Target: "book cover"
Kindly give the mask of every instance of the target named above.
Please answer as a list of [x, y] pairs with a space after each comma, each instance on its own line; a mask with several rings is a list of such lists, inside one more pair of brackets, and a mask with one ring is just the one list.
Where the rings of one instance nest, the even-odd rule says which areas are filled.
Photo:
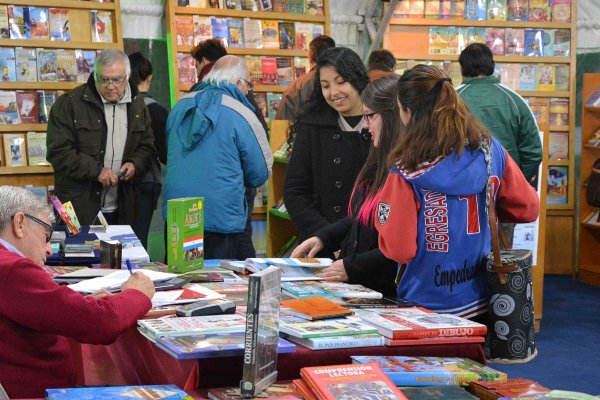
[[554, 65], [546, 64], [538, 64], [537, 81], [537, 91], [556, 91], [556, 71]]
[[448, 45], [448, 27], [429, 27], [429, 54], [446, 54]]
[[48, 118], [51, 107], [54, 103], [58, 97], [58, 92], [56, 91], [38, 90], [38, 103], [39, 113], [38, 117], [39, 123], [47, 123]]
[[267, 107], [266, 93], [262, 92], [255, 92], [255, 97], [254, 99], [264, 118], [266, 119], [268, 118]]
[[289, 85], [293, 78], [292, 61], [291, 57], [276, 57], [276, 80], [278, 85]]
[[312, 24], [304, 22], [295, 22], [295, 50], [304, 50], [309, 51], [309, 44], [312, 39]]
[[288, 12], [294, 14], [305, 14], [305, 0], [288, 0]]
[[249, 71], [251, 80], [254, 85], [262, 84], [262, 60], [260, 56], [254, 56], [246, 55], [244, 59], [245, 64]]
[[325, 337], [303, 338], [297, 338], [290, 335], [289, 340], [295, 343], [299, 344], [312, 350], [320, 350], [346, 348], [373, 347], [384, 345], [384, 338], [378, 334], [360, 334], [358, 335], [346, 335]]
[[63, 203], [54, 195], [50, 195], [50, 201], [57, 213], [61, 219], [65, 224], [67, 228], [67, 233], [70, 235], [75, 235], [80, 232], [78, 228], [74, 222], [66, 211]]
[[70, 20], [70, 9], [54, 8], [49, 8], [49, 30], [50, 40], [55, 41], [71, 41]]
[[523, 378], [510, 378], [503, 381], [496, 380], [490, 381], [483, 380], [469, 384], [468, 391], [481, 399], [492, 400], [498, 399], [500, 397], [516, 397], [531, 396], [549, 393], [551, 390], [532, 380]]
[[207, 0], [206, 4], [207, 8], [211, 8], [220, 9], [224, 8], [223, 1], [224, 0]]
[[569, 99], [565, 98], [551, 98], [550, 101], [549, 124], [552, 126], [569, 126]]
[[549, 5], [549, 0], [529, 0], [528, 13], [528, 20], [532, 22], [546, 22], [550, 20], [549, 16], [551, 11]]
[[220, 39], [224, 47], [229, 47], [229, 39], [227, 22], [227, 18], [222, 18], [211, 16], [211, 22], [212, 34], [214, 39]]
[[518, 90], [519, 86], [520, 70], [520, 64], [510, 63], [505, 64], [495, 64], [500, 67], [501, 74], [500, 77], [500, 82], [505, 86], [513, 90]]
[[519, 86], [519, 90], [527, 91], [531, 91], [536, 90], [536, 74], [537, 68], [535, 64], [521, 64], [520, 73]]
[[322, 281], [305, 281], [295, 282], [285, 282], [281, 288], [296, 297], [307, 297], [316, 296], [348, 298], [361, 298], [380, 299], [383, 297], [381, 293], [359, 284], [349, 284], [344, 282]]
[[480, 343], [484, 343], [486, 339], [482, 336], [448, 336], [446, 337], [433, 337], [429, 338], [407, 339], [400, 339], [396, 340], [388, 338], [384, 338], [384, 342], [386, 346], [415, 346], [432, 345], [447, 344]]
[[[465, 11], [465, 0], [450, 0], [450, 7], [449, 18], [452, 19], [464, 19]], [[446, 13], [446, 11], [442, 7], [441, 14], [442, 12], [441, 17], [445, 19]], [[443, 3], [442, 6], [443, 7]]]
[[0, 48], [0, 64], [1, 82], [16, 82], [16, 62], [15, 49], [13, 48], [3, 47], [5, 48]]
[[261, 57], [262, 71], [262, 85], [277, 85], [277, 63], [275, 57]]
[[394, 11], [392, 15], [392, 18], [405, 18], [409, 17], [410, 0], [399, 0]]
[[566, 29], [555, 29], [553, 37], [553, 56], [562, 56], [566, 57], [570, 56], [570, 43], [571, 39], [570, 30]]
[[258, 0], [241, 0], [241, 4], [242, 10], [254, 11], [258, 11]]
[[294, 75], [296, 79], [306, 74], [310, 69], [310, 65], [307, 57], [294, 57], [293, 61], [294, 67]]
[[[81, 228], [81, 225], [79, 221], [71, 201], [68, 201], [62, 204], [64, 212], [69, 218], [75, 227], [77, 232], [79, 232]], [[74, 244], [69, 244], [71, 245], [66, 245], [69, 246], [78, 246]], [[94, 250], [90, 247], [91, 252], [92, 254]], [[84, 244], [80, 246], [88, 246]], [[92, 256], [91, 254], [89, 255]]]
[[228, 27], [229, 45], [231, 47], [242, 48], [244, 47], [243, 24], [243, 20], [234, 18], [229, 18], [227, 22]]
[[559, 22], [570, 23], [571, 19], [571, 0], [552, 0], [552, 7], [551, 12], [552, 18], [552, 22]]
[[280, 326], [280, 331], [294, 337], [301, 338], [340, 336], [367, 334], [376, 334], [378, 329], [363, 322], [360, 318], [355, 317], [339, 318], [326, 320], [308, 321], [299, 318], [290, 317], [282, 319]]
[[487, 11], [487, 16], [489, 20], [506, 21], [507, 19], [507, 0], [488, 0]]
[[77, 68], [77, 82], [87, 82], [90, 74], [93, 70], [95, 59], [97, 54], [95, 50], [75, 50], [75, 56]]
[[123, 244], [117, 240], [100, 240], [100, 267], [108, 269], [121, 269], [122, 259], [122, 254]]
[[203, 267], [204, 251], [203, 252], [204, 239], [204, 219], [203, 198], [199, 197], [194, 198], [193, 197], [168, 200], [167, 205], [168, 254], [167, 259], [170, 272], [180, 273], [198, 269]]
[[246, 48], [262, 48], [262, 26], [260, 20], [248, 18], [244, 18], [243, 22], [244, 44]]
[[192, 18], [193, 26], [194, 46], [201, 42], [212, 38], [212, 29], [211, 20], [209, 16], [202, 16], [194, 15]]
[[241, 0], [224, 0], [224, 7], [227, 9], [241, 10], [242, 9]]
[[289, 0], [272, 0], [273, 10], [273, 12], [287, 13], [289, 12], [288, 1]]
[[451, 13], [450, 15], [452, 2], [451, 0], [440, 0], [439, 3], [439, 19], [448, 19], [452, 18]]
[[30, 39], [35, 40], [49, 40], [49, 30], [48, 9], [39, 7], [29, 7], [30, 27]]
[[599, 87], [586, 99], [584, 99], [585, 103], [585, 105], [590, 106], [596, 106], [597, 103], [600, 103], [600, 87]]
[[38, 124], [38, 104], [37, 93], [34, 91], [16, 91], [16, 97], [17, 107], [19, 115], [20, 123], [25, 124]]
[[423, 0], [409, 0], [409, 18], [424, 18], [425, 5], [425, 1]]
[[276, 115], [279, 104], [282, 98], [282, 93], [273, 93], [269, 92], [266, 94], [267, 104], [267, 108], [268, 116], [270, 120], [274, 120]]
[[323, 16], [324, 14], [324, 7], [323, 0], [306, 0], [306, 12], [308, 15], [312, 15]]
[[478, 400], [478, 398], [474, 396], [462, 387], [457, 385], [450, 385], [446, 386], [429, 386], [407, 387], [403, 387], [402, 391], [409, 399], [422, 400]]
[[507, 8], [508, 14], [508, 21], [527, 21], [528, 15], [528, 0], [508, 0]]
[[538, 126], [544, 126], [549, 124], [549, 99], [540, 97], [538, 98], [527, 98], [528, 104], [537, 122]]
[[11, 5], [8, 5], [9, 30], [10, 38], [13, 39], [30, 39], [30, 31], [29, 8]]
[[485, 44], [486, 42], [486, 28], [472, 27], [468, 27], [467, 32], [468, 44], [475, 43], [480, 43]]
[[550, 132], [549, 136], [549, 140], [548, 155], [549, 160], [568, 160], [569, 142], [568, 132]]
[[264, 19], [261, 20], [262, 38], [262, 42], [263, 48], [280, 49], [279, 42], [278, 21], [274, 20], [269, 20]]
[[[37, 81], [37, 60], [36, 53], [35, 49], [18, 47], [15, 50], [15, 66], [16, 80], [20, 82], [33, 82]], [[0, 66], [2, 63], [0, 55]], [[0, 48], [0, 53], [2, 50]]]
[[[296, 395], [297, 393], [292, 382], [281, 381], [283, 382], [277, 382], [272, 384], [256, 396], [256, 399], [260, 399], [267, 398], [271, 399], [288, 400], [297, 399]], [[215, 400], [241, 400], [245, 398], [241, 395], [239, 386], [235, 387], [213, 388], [208, 389], [208, 398]]]
[[465, 0], [465, 20], [487, 20], [487, 5], [486, 0]]
[[486, 31], [486, 44], [491, 51], [495, 55], [505, 55], [505, 28], [488, 28]]
[[352, 356], [352, 362], [358, 364], [376, 363], [396, 386], [428, 386], [461, 385], [466, 386], [470, 383], [482, 380], [507, 380], [507, 374], [466, 358], [454, 357], [417, 357], [395, 356]]
[[57, 49], [56, 52], [56, 76], [58, 81], [75, 82], [77, 81], [77, 63], [74, 50], [66, 49]]
[[394, 308], [379, 309], [375, 312], [367, 309], [357, 309], [355, 311], [361, 319], [370, 324], [377, 327], [380, 334], [388, 338], [395, 339], [408, 339], [428, 337], [455, 336], [484, 336], [487, 332], [486, 326], [458, 316], [450, 314], [438, 314], [420, 307]]
[[38, 82], [51, 81], [57, 81], [57, 69], [56, 50], [50, 49], [40, 48], [36, 49], [38, 72]]
[[4, 153], [5, 165], [9, 167], [14, 167], [27, 166], [27, 155], [25, 143], [25, 135], [16, 133], [4, 133], [3, 135]]
[[428, 19], [439, 19], [440, 17], [440, 0], [424, 0], [424, 17]]
[[[446, 54], [459, 54], [466, 45], [466, 38], [463, 34], [463, 30], [456, 27], [447, 27], [448, 35], [448, 45], [446, 49]], [[453, 81], [455, 85], [456, 83]]]
[[16, 91], [0, 91], [0, 125], [13, 124], [19, 124], [19, 118], [17, 108], [16, 95]]
[[260, 10], [263, 11], [272, 11], [272, 4], [271, 0], [259, 0]]
[[542, 54], [545, 56], [553, 56], [554, 54], [554, 38], [555, 30], [553, 29], [544, 29], [542, 35], [542, 46], [543, 44]]
[[278, 21], [279, 43], [279, 49], [295, 49], [295, 23], [287, 21]]
[[240, 391], [243, 397], [254, 397], [275, 381], [277, 377], [277, 344], [279, 337], [279, 306], [281, 295], [281, 270], [277, 267], [272, 266], [249, 276], [243, 361], [242, 379], [240, 383]]
[[554, 66], [555, 68], [555, 87], [556, 91], [569, 91], [569, 82], [570, 78], [569, 73], [569, 65], [563, 64], [558, 64]]
[[124, 399], [128, 400], [139, 399], [143, 400], [147, 399], [166, 400], [192, 400], [190, 396], [175, 385], [142, 385], [138, 386], [110, 386], [88, 387], [57, 389], [46, 389], [46, 400], [60, 400], [93, 399], [103, 400], [116, 399]]
[[156, 341], [157, 337], [168, 336], [184, 336], [213, 333], [244, 332], [245, 326], [245, 316], [237, 314], [223, 314], [221, 315], [200, 316], [192, 317], [162, 318], [154, 319], [138, 320], [138, 330], [152, 341]]
[[308, 367], [301, 368], [300, 373], [302, 378], [316, 394], [319, 399], [326, 400], [362, 398], [372, 398], [392, 400], [406, 400], [406, 398], [400, 390], [396, 387], [376, 363], [368, 363], [366, 364], [355, 364], [324, 366]]
[[175, 18], [176, 44], [179, 46], [194, 46], [194, 27], [193, 20], [192, 16], [176, 16]]
[[178, 66], [179, 84], [192, 84], [196, 83], [197, 79], [195, 64], [195, 60], [192, 55], [182, 53], [178, 53]]
[[[50, 165], [46, 158], [46, 154], [47, 150], [46, 145], [46, 132], [27, 132], [27, 143], [28, 163], [30, 166], [41, 165]], [[38, 94], [34, 92], [36, 96]]]
[[505, 28], [505, 54], [510, 55], [510, 54], [517, 55], [524, 55], [525, 30], [521, 28]]
[[302, 379], [295, 379], [291, 382], [293, 382], [294, 388], [296, 392], [300, 395], [302, 399], [307, 400], [318, 400], [315, 394], [306, 382]]
[[92, 42], [113, 42], [112, 17], [112, 12], [108, 11], [96, 10], [90, 10], [91, 18], [91, 28]]
[[547, 185], [547, 204], [567, 204], [568, 196], [568, 167], [562, 166], [548, 166]]
[[0, 5], [0, 38], [2, 38], [6, 39], [10, 38], [9, 22], [7, 5], [2, 4], [4, 5]]
[[315, 320], [337, 318], [348, 316], [353, 314], [353, 311], [347, 308], [334, 303], [324, 297], [318, 296], [311, 296], [313, 297], [285, 300], [281, 300], [281, 306], [289, 308], [285, 313], [291, 315], [297, 316], [309, 320]]

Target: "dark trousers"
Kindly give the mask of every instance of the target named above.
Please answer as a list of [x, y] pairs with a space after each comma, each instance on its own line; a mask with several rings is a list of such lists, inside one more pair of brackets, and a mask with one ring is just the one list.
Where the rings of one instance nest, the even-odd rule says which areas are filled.
[[149, 230], [152, 218], [156, 205], [156, 198], [154, 182], [149, 182], [143, 183], [137, 185], [139, 193], [136, 218], [132, 226], [133, 231], [140, 240], [144, 248], [147, 250], [147, 242]]
[[245, 198], [248, 211], [246, 225], [244, 231], [240, 233], [237, 241], [238, 245], [235, 255], [236, 255], [235, 259], [244, 260], [247, 258], [251, 258], [256, 257], [256, 252], [252, 240], [252, 216], [254, 205], [254, 198], [256, 194], [256, 189], [250, 188], [245, 188]]

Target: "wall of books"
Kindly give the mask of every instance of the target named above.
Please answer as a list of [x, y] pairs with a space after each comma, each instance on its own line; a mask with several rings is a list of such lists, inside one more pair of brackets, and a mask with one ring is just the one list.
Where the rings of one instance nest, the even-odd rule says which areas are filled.
[[8, 1], [0, 0], [0, 173], [3, 183], [33, 187], [41, 194], [47, 193], [53, 182], [52, 167], [46, 162], [46, 124], [50, 107], [60, 94], [88, 80], [98, 50], [114, 47], [122, 48], [122, 37], [120, 29], [120, 10], [118, 1], [20, 0]]
[[384, 47], [392, 51], [400, 61], [399, 69], [406, 68], [418, 61], [437, 65], [450, 75], [456, 86], [462, 82], [458, 57], [464, 47], [473, 42], [486, 43], [493, 52], [501, 82], [519, 93], [528, 100], [540, 126], [549, 126], [549, 139], [545, 151], [549, 162], [544, 166], [547, 177], [546, 207], [547, 211], [545, 273], [571, 274], [574, 263], [575, 224], [574, 155], [575, 94], [576, 4], [574, 0], [400, 0], [384, 38]]

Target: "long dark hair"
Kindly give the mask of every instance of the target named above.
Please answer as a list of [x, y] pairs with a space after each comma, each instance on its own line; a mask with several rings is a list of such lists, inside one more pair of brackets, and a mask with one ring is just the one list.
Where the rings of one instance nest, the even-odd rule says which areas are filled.
[[322, 93], [320, 78], [320, 72], [322, 67], [333, 67], [342, 78], [353, 86], [357, 90], [360, 95], [369, 82], [367, 71], [361, 59], [353, 50], [343, 47], [336, 47], [324, 50], [316, 61], [315, 75], [313, 92], [310, 98], [304, 106], [300, 114], [291, 122], [287, 133], [288, 137], [287, 140], [290, 146], [290, 151], [292, 150], [294, 138], [297, 131], [297, 124], [308, 114], [331, 107], [327, 103]]
[[390, 161], [399, 161], [403, 167], [409, 170], [416, 170], [420, 163], [431, 161], [440, 156], [445, 157], [455, 150], [460, 155], [465, 147], [473, 150], [479, 148], [483, 139], [489, 139], [490, 135], [484, 126], [472, 116], [452, 85], [451, 81], [442, 71], [435, 67], [420, 64], [405, 72], [399, 80], [398, 89], [398, 100], [403, 110], [412, 112], [412, 116], [398, 143], [390, 155]]
[[380, 78], [369, 83], [361, 94], [362, 102], [372, 111], [379, 114], [382, 121], [382, 125], [377, 148], [372, 146], [366, 161], [358, 175], [351, 196], [349, 206], [349, 214], [365, 226], [372, 226], [372, 221], [374, 208], [378, 202], [381, 189], [385, 183], [389, 170], [387, 159], [390, 153], [399, 141], [402, 124], [399, 115], [399, 107], [396, 99], [399, 76], [394, 74]]

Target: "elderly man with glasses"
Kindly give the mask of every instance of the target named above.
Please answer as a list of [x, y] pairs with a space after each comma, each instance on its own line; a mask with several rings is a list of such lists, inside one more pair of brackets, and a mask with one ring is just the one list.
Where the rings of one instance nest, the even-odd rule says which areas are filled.
[[47, 133], [47, 158], [54, 168], [55, 178], [55, 194], [62, 202], [71, 201], [81, 224], [91, 224], [101, 209], [109, 223], [132, 224], [136, 217], [137, 199], [132, 180], [135, 176], [143, 176], [150, 166], [156, 154], [150, 116], [136, 85], [130, 84], [129, 79], [131, 69], [128, 57], [119, 49], [108, 49], [101, 52], [96, 59], [93, 72], [86, 83], [60, 96], [51, 109]]
[[82, 343], [109, 344], [130, 327], [151, 308], [151, 299], [155, 290], [153, 284], [148, 277], [139, 272], [134, 273], [121, 287], [122, 291], [117, 294], [101, 292], [87, 297], [65, 286], [58, 286], [43, 268], [47, 256], [52, 254], [49, 239], [52, 233], [53, 214], [45, 202], [24, 187], [0, 186], [0, 338], [0, 381], [10, 398], [43, 398], [45, 388], [71, 387], [75, 385], [76, 371], [67, 336]]

